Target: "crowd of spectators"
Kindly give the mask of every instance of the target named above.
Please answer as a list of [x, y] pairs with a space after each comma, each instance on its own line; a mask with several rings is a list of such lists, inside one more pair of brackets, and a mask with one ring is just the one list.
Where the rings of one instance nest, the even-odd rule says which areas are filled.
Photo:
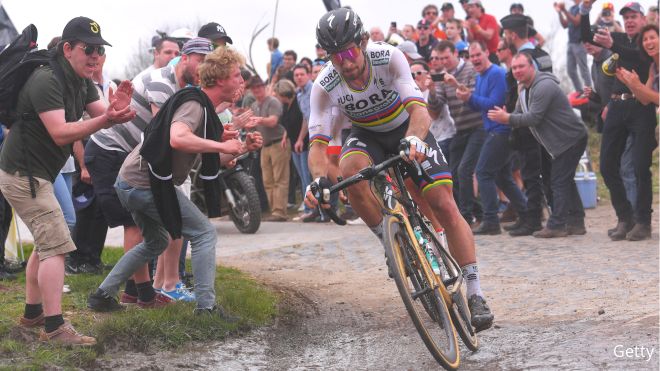
[[[499, 20], [478, 0], [460, 0], [462, 19], [451, 2], [423, 7], [419, 20], [399, 26], [393, 21], [385, 34], [377, 25], [369, 29], [370, 42], [394, 44], [407, 58], [413, 78], [427, 102], [432, 122], [430, 129], [453, 173], [453, 194], [461, 214], [471, 226], [474, 234], [501, 234], [503, 226], [512, 237], [532, 235], [540, 239], [587, 234], [582, 203], [573, 176], [588, 144], [587, 128], [553, 73], [553, 61], [543, 47], [545, 41], [521, 3], [510, 4], [510, 13]], [[13, 206], [28, 223], [39, 244], [39, 233], [51, 233], [59, 239], [54, 249], [40, 250], [40, 261], [31, 258], [27, 271], [46, 270], [56, 279], [48, 289], [61, 291], [60, 266], [51, 262], [62, 260], [66, 274], [103, 272], [100, 256], [108, 227], [123, 226], [126, 259], [90, 299], [90, 308], [114, 310], [113, 295], [125, 284], [120, 301], [147, 307], [161, 306], [175, 300], [203, 301], [203, 309], [214, 310], [208, 270], [200, 270], [193, 294], [184, 284], [180, 263], [188, 243], [179, 233], [166, 240], [142, 241], [146, 230], [172, 227], [149, 224], [135, 216], [148, 211], [127, 207], [127, 194], [117, 195], [117, 177], [146, 182], [137, 153], [148, 125], [171, 98], [187, 86], [200, 86], [199, 66], [216, 50], [234, 50], [228, 32], [218, 23], [205, 24], [198, 32], [155, 36], [152, 43], [153, 63], [129, 82], [113, 82], [103, 71], [105, 40], [81, 31], [88, 19], [76, 18], [52, 44], [62, 63], [74, 64], [77, 53], [97, 57], [92, 67], [74, 65], [74, 69], [94, 68], [84, 80], [84, 105], [74, 107], [51, 86], [42, 91], [29, 84], [19, 103], [41, 98], [44, 106], [29, 106], [38, 113], [65, 106], [67, 122], [92, 122], [94, 129], [78, 127], [51, 139], [54, 131], [31, 125], [18, 129], [57, 149], [26, 158], [14, 131], [4, 128], [1, 138], [9, 138], [0, 153], [0, 246], [4, 246]], [[553, 4], [562, 26], [567, 29], [566, 70], [578, 97], [597, 111], [595, 127], [601, 132], [600, 169], [616, 212], [616, 226], [608, 232], [612, 241], [650, 239], [652, 206], [651, 155], [657, 146], [658, 66], [658, 7], [651, 7], [648, 12], [636, 1], [616, 10], [610, 2], [595, 7], [594, 0], [576, 0], [570, 6], [562, 2]], [[314, 57], [300, 57], [295, 50], [280, 51], [280, 40], [274, 37], [267, 39], [270, 58], [264, 78], [244, 68], [234, 80], [236, 91], [215, 109], [230, 131], [237, 129], [260, 133], [256, 159], [251, 168], [268, 221], [328, 222], [322, 211], [308, 208], [301, 202], [311, 178], [308, 168], [310, 92], [318, 74], [329, 61], [327, 53], [317, 44]], [[28, 279], [26, 311], [21, 323], [29, 327], [46, 325], [45, 340], [60, 338], [84, 344], [94, 343], [62, 322], [54, 293], [43, 307], [37, 291], [44, 288]], [[53, 224], [50, 230], [40, 231], [17, 194], [15, 183], [24, 181], [23, 191], [50, 183], [59, 205], [48, 204], [42, 208], [59, 211], [44, 222]], [[349, 128], [339, 128], [327, 151], [330, 168], [338, 166], [338, 151]], [[333, 199], [333, 207], [344, 211], [341, 217], [360, 223], [349, 204]], [[117, 95], [124, 96], [130, 86], [130, 108], [113, 110]], [[13, 279], [12, 270], [4, 264], [4, 250], [0, 256], [0, 279]], [[190, 179], [177, 173], [177, 194], [190, 189]], [[192, 249], [209, 255], [209, 241], [199, 242], [197, 234]], [[46, 163], [25, 177], [26, 159]], [[153, 273], [143, 256], [160, 255]], [[197, 117], [198, 111], [191, 108], [183, 117]], [[41, 116], [37, 123], [61, 120]], [[49, 168], [68, 158], [62, 169]], [[184, 228], [183, 237], [199, 231]], [[212, 90], [214, 82], [201, 85]], [[180, 161], [195, 161], [194, 155]], [[65, 144], [73, 149], [59, 151]], [[102, 124], [97, 117], [109, 118]]]

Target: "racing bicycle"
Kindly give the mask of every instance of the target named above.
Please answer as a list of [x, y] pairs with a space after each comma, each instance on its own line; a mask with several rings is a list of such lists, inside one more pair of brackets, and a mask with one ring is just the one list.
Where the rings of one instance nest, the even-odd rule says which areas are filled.
[[[383, 215], [383, 239], [388, 269], [396, 284], [405, 306], [418, 332], [426, 346], [438, 363], [448, 370], [458, 369], [460, 362], [460, 353], [456, 334], [458, 334], [469, 350], [476, 351], [479, 345], [476, 333], [471, 324], [465, 286], [460, 267], [437, 236], [430, 222], [420, 211], [405, 186], [404, 177], [411, 171], [415, 171], [426, 180], [432, 182], [433, 180], [416, 161], [407, 162], [408, 143], [402, 139], [399, 154], [391, 157], [379, 164], [366, 167], [351, 177], [341, 180], [329, 189], [330, 193], [338, 192], [360, 181], [369, 181], [371, 190], [380, 204]], [[319, 185], [315, 182], [309, 187], [317, 199], [323, 204]], [[340, 226], [347, 223], [340, 218], [330, 209], [325, 209], [332, 220]]]

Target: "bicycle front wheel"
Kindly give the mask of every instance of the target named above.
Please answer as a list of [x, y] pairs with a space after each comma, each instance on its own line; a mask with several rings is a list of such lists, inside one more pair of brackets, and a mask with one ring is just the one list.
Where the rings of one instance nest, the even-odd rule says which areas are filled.
[[383, 229], [386, 255], [395, 281], [405, 306], [417, 330], [426, 346], [438, 363], [448, 370], [454, 370], [458, 368], [460, 361], [459, 351], [456, 333], [450, 317], [449, 311], [438, 289], [433, 287], [432, 282], [425, 274], [417, 257], [413, 243], [403, 224], [395, 216], [385, 216], [383, 223]]

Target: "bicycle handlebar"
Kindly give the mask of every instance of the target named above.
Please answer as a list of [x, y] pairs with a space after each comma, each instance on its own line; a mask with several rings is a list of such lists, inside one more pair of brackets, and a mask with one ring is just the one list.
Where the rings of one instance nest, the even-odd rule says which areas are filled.
[[[379, 173], [384, 170], [391, 167], [396, 163], [400, 161], [406, 161], [409, 154], [409, 143], [404, 139], [402, 139], [399, 146], [400, 151], [398, 155], [389, 158], [377, 165], [372, 165], [364, 168], [354, 175], [337, 183], [328, 189], [331, 194], [342, 190], [358, 182], [371, 179]], [[421, 166], [416, 160], [411, 160], [417, 171], [418, 176], [422, 177], [427, 182], [432, 183], [434, 180]], [[339, 225], [345, 225], [346, 221], [338, 217], [336, 213], [331, 207], [327, 209], [323, 209], [334, 222]], [[326, 203], [320, 193], [320, 186], [315, 182], [311, 182], [310, 189], [316, 198], [321, 203]]]

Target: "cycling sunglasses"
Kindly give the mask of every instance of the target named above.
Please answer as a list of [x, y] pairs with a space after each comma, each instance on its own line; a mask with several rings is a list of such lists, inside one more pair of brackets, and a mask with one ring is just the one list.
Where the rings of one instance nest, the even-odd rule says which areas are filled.
[[340, 51], [336, 53], [331, 53], [330, 58], [334, 65], [341, 65], [344, 60], [347, 59], [350, 61], [355, 62], [357, 58], [361, 53], [361, 49], [357, 46], [355, 46], [344, 50]]
[[91, 45], [82, 46], [84, 45], [79, 45], [78, 47], [84, 50], [85, 55], [90, 56], [95, 52], [96, 50], [99, 56], [103, 56], [105, 53], [105, 47], [101, 45], [97, 46]]

